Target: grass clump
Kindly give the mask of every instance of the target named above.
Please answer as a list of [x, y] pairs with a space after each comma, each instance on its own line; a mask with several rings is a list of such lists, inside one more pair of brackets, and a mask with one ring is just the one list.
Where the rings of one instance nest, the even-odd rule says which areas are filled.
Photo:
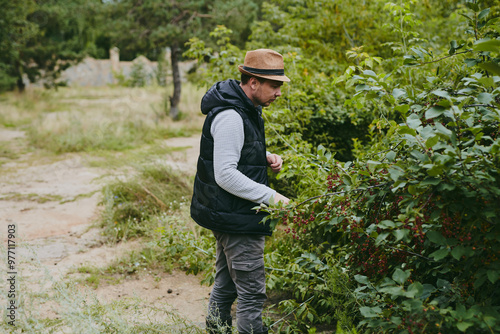
[[0, 198], [0, 200], [19, 201], [30, 201], [39, 203], [54, 202], [61, 202], [63, 199], [63, 197], [59, 195], [47, 194], [42, 194], [30, 193], [26, 194], [18, 193], [9, 193]]
[[93, 266], [84, 265], [77, 268], [75, 272], [84, 275], [84, 277], [75, 281], [78, 283], [82, 283], [95, 289], [97, 289], [99, 285], [103, 282], [107, 284], [117, 284], [121, 282], [120, 278], [114, 276], [104, 269]]
[[192, 228], [177, 221], [169, 222], [170, 217], [163, 213], [163, 218], [157, 217], [163, 220], [164, 225], [155, 231], [155, 236], [140, 250], [134, 250], [106, 268], [105, 273], [113, 275], [131, 275], [138, 274], [146, 270], [152, 271], [153, 273], [164, 272], [170, 272], [174, 269], [178, 268], [186, 272], [186, 274], [205, 274], [205, 279], [201, 282], [209, 285], [213, 283], [212, 271], [215, 259], [215, 242], [212, 234], [200, 229], [197, 227]]
[[151, 235], [151, 233], [161, 226], [161, 220], [154, 217], [162, 213], [171, 213], [186, 205], [191, 193], [191, 184], [187, 176], [173, 170], [168, 166], [159, 163], [141, 167], [135, 177], [128, 180], [117, 180], [105, 186], [103, 190], [104, 197], [103, 201], [104, 209], [102, 217], [102, 225], [105, 234], [114, 242], [131, 238]]

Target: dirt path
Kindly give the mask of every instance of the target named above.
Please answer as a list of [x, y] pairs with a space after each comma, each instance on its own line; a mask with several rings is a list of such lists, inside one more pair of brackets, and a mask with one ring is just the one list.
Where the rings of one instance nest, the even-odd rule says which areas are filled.
[[[55, 161], [34, 160], [27, 156], [0, 165], [0, 221], [2, 241], [5, 245], [6, 226], [13, 223], [17, 224], [17, 238], [26, 246], [20, 249], [21, 255], [33, 262], [39, 261], [56, 280], [67, 276], [69, 272], [83, 265], [91, 265], [95, 267], [103, 267], [131, 250], [140, 248], [140, 241], [128, 242], [110, 246], [105, 244], [98, 228], [91, 227], [98, 217], [98, 205], [101, 195], [100, 190], [109, 172], [101, 168], [90, 167], [83, 157], [77, 154], [68, 154]], [[146, 273], [127, 279], [116, 285], [101, 286], [94, 292], [100, 301], [109, 302], [123, 298], [138, 296], [145, 303], [169, 308], [191, 323], [203, 324], [209, 288], [199, 284], [200, 277], [187, 276], [182, 272], [174, 272], [170, 274], [163, 273], [155, 277]], [[168, 146], [185, 148], [165, 158], [173, 167], [192, 172], [198, 152], [199, 136], [188, 138], [175, 138], [165, 141]], [[26, 263], [18, 270], [25, 280], [36, 282], [41, 274], [37, 271], [30, 271], [30, 264]], [[23, 133], [19, 131], [0, 129], [0, 140], [23, 140]]]

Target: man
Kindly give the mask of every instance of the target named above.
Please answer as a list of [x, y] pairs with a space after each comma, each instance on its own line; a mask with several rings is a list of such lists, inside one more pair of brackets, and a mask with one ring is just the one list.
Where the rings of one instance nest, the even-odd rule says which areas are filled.
[[237, 327], [240, 334], [251, 333], [255, 334], [268, 333], [268, 329], [262, 324], [262, 314], [263, 304], [266, 299], [264, 261], [264, 244], [266, 235], [271, 235], [269, 225], [260, 223], [265, 214], [251, 209], [261, 203], [282, 202], [287, 204], [290, 200], [268, 186], [267, 166], [277, 173], [281, 170], [282, 160], [280, 156], [266, 152], [264, 125], [262, 117], [262, 107], [267, 107], [280, 96], [282, 83], [291, 81], [285, 76], [283, 57], [273, 50], [261, 49], [247, 52], [243, 65], [238, 66], [242, 81], [228, 80], [214, 84], [203, 97], [201, 104], [201, 111], [207, 115], [203, 128], [191, 209], [191, 216], [199, 225], [212, 230], [217, 242], [216, 274], [214, 286], [209, 301], [207, 321], [207, 329], [209, 333], [231, 333], [231, 306], [238, 297], [236, 316], [238, 320]]

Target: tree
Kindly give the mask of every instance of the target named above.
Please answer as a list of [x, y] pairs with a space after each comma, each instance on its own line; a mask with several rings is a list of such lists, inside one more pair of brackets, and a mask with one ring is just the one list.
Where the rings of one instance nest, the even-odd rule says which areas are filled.
[[14, 2], [7, 0], [1, 0], [0, 5], [4, 12], [0, 18], [0, 91], [9, 90], [13, 89], [17, 84], [22, 86], [22, 74], [24, 73], [21, 60], [22, 56], [22, 49], [26, 42], [34, 36], [38, 31], [36, 24], [27, 20], [26, 16], [31, 14], [35, 11], [36, 5], [33, 0], [27, 0]]
[[248, 21], [244, 24], [234, 18], [244, 15], [251, 18], [255, 17], [258, 7], [252, 2], [219, 0], [214, 2], [201, 0], [170, 1], [156, 0], [143, 0], [139, 1], [129, 0], [116, 0], [108, 4], [113, 30], [110, 34], [112, 41], [122, 50], [126, 53], [151, 53], [160, 54], [168, 46], [171, 51], [171, 63], [174, 88], [173, 94], [170, 98], [170, 116], [175, 119], [179, 117], [179, 106], [181, 91], [181, 81], [179, 67], [179, 63], [182, 57], [181, 52], [184, 48], [184, 44], [193, 36], [205, 37], [217, 23], [232, 22], [238, 29], [243, 30], [249, 25]]
[[19, 90], [23, 91], [25, 86], [24, 75], [32, 82], [42, 79], [46, 86], [55, 86], [60, 72], [69, 66], [75, 61], [82, 59], [85, 54], [93, 51], [93, 41], [98, 9], [101, 4], [98, 0], [87, 1], [81, 0], [70, 0], [58, 1], [54, 0], [40, 1], [28, 0], [10, 1], [2, 0], [2, 7], [5, 13], [0, 20], [0, 70], [3, 79], [0, 85], [1, 90], [10, 90], [14, 88], [16, 83]]

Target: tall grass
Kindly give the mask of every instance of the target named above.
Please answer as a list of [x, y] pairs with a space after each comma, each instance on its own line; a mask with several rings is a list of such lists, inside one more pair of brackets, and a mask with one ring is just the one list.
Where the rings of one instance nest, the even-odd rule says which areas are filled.
[[102, 213], [102, 226], [106, 235], [115, 242], [135, 237], [151, 236], [151, 232], [160, 227], [160, 221], [154, 218], [163, 213], [172, 215], [183, 206], [187, 206], [191, 193], [191, 183], [188, 176], [173, 170], [168, 166], [158, 163], [139, 167], [138, 173], [131, 173], [134, 177], [124, 180], [118, 179], [107, 184], [103, 189], [103, 201], [104, 209]]
[[6, 127], [21, 127], [27, 131], [30, 145], [56, 153], [73, 152], [87, 152], [99, 150], [107, 150], [120, 151], [140, 146], [158, 139], [190, 135], [199, 132], [203, 119], [199, 111], [199, 105], [203, 92], [187, 82], [184, 86], [180, 107], [183, 119], [175, 122], [168, 117], [165, 108], [165, 100], [170, 88], [153, 87], [133, 88], [120, 87], [78, 88], [62, 88], [56, 91], [35, 90], [29, 91], [22, 95], [17, 93], [9, 93], [1, 96], [2, 102], [0, 109], [0, 124]]

